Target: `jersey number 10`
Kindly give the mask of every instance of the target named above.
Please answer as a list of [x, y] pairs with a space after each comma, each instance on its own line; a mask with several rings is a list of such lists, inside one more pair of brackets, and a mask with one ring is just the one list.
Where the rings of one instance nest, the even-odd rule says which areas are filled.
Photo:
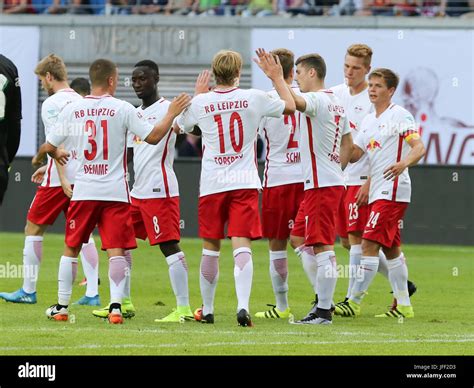
[[[232, 144], [233, 150], [237, 153], [241, 152], [243, 145], [243, 124], [240, 116], [237, 112], [233, 112], [230, 117], [229, 128], [231, 144]], [[221, 154], [225, 154], [226, 150], [225, 149], [224, 130], [221, 115], [215, 115], [214, 119], [217, 124], [218, 128], [220, 151]], [[235, 130], [235, 123], [237, 123], [238, 130], [239, 136], [238, 142], [236, 141]]]
[[[84, 155], [86, 159], [90, 161], [95, 159], [97, 155], [97, 142], [96, 140], [97, 130], [95, 122], [91, 120], [87, 120], [85, 127], [85, 132], [88, 133], [88, 142], [91, 146], [91, 150], [84, 149]], [[108, 145], [107, 120], [101, 120], [100, 124], [103, 131], [103, 160], [108, 160]]]

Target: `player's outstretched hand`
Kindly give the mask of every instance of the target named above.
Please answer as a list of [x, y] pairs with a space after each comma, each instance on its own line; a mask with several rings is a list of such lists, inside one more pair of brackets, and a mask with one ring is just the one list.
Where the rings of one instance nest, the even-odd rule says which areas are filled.
[[384, 178], [387, 180], [393, 180], [401, 174], [407, 167], [403, 161], [401, 161], [397, 163], [392, 165], [384, 171]]
[[186, 107], [190, 104], [191, 98], [189, 95], [185, 93], [181, 93], [179, 96], [174, 98], [170, 105], [168, 109], [168, 112], [174, 117], [178, 116]]
[[274, 56], [271, 54], [266, 52], [264, 49], [261, 48], [256, 50], [256, 53], [258, 57], [253, 59], [254, 61], [267, 76], [273, 81], [279, 78], [283, 78], [283, 72], [278, 56]]
[[211, 78], [211, 74], [209, 70], [203, 70], [199, 75], [196, 81], [195, 86], [195, 95], [197, 95], [203, 93], [207, 93], [209, 90], [209, 85]]
[[44, 177], [47, 167], [46, 165], [45, 165], [36, 170], [33, 174], [31, 178], [31, 180], [33, 183], [40, 184], [43, 182]]
[[57, 148], [52, 156], [60, 165], [66, 165], [69, 157], [71, 155], [66, 150], [61, 148]]

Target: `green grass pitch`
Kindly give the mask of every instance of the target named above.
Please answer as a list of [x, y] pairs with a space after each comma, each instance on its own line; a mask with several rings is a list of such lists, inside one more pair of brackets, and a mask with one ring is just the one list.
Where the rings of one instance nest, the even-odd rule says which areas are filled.
[[[356, 319], [335, 317], [333, 326], [312, 326], [292, 325], [286, 320], [254, 320], [254, 328], [238, 328], [235, 317], [236, 301], [234, 288], [232, 251], [229, 242], [225, 242], [221, 251], [219, 283], [217, 287], [215, 307], [216, 323], [212, 326], [190, 321], [182, 324], [157, 324], [154, 319], [168, 314], [175, 304], [168, 277], [167, 265], [158, 247], [150, 247], [142, 241], [134, 252], [132, 279], [132, 298], [138, 314], [121, 325], [113, 326], [91, 315], [92, 307], [72, 306], [70, 313], [75, 315], [74, 323], [48, 321], [44, 313], [46, 308], [57, 301], [57, 280], [58, 264], [63, 245], [63, 236], [48, 233], [45, 237], [43, 259], [38, 286], [38, 303], [34, 305], [19, 305], [0, 301], [0, 354], [5, 355], [326, 355], [474, 355], [474, 247], [462, 247], [406, 245], [404, 251], [408, 262], [410, 277], [419, 288], [412, 300], [416, 318], [400, 322], [395, 319], [375, 319], [374, 314], [384, 312], [391, 303], [390, 287], [386, 279], [378, 274], [362, 304], [362, 316]], [[266, 304], [274, 302], [268, 271], [268, 246], [266, 240], [253, 243], [254, 275], [250, 309], [252, 314], [266, 308]], [[298, 259], [293, 252], [289, 250], [289, 302], [296, 319], [301, 318], [310, 308], [314, 296]], [[188, 262], [191, 305], [193, 310], [201, 305], [198, 272], [202, 246], [198, 239], [183, 239], [181, 246]], [[23, 235], [2, 233], [0, 237], [0, 265], [22, 263]], [[100, 254], [101, 300], [104, 305], [109, 299], [106, 255]], [[21, 278], [0, 278], [0, 291], [12, 291], [21, 287]], [[336, 302], [344, 297], [348, 279], [339, 278], [335, 298]], [[337, 247], [338, 264], [348, 264], [348, 253]], [[73, 301], [83, 296], [84, 288], [75, 284], [73, 292]], [[83, 278], [80, 264], [77, 282]]]

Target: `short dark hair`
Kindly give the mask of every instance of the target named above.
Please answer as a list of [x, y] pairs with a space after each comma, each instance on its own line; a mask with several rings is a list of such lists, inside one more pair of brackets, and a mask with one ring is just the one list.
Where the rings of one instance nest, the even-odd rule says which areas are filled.
[[399, 83], [399, 78], [397, 74], [391, 70], [386, 68], [378, 68], [374, 70], [369, 74], [368, 78], [370, 79], [373, 77], [378, 77], [383, 78], [386, 84], [388, 89], [392, 88], [392, 87], [396, 89]]
[[293, 52], [289, 50], [284, 48], [279, 48], [281, 49], [276, 49], [269, 52], [275, 56], [278, 56], [283, 70], [283, 75], [286, 80], [290, 75], [291, 71], [294, 67], [294, 56]]
[[136, 63], [134, 67], [147, 67], [155, 71], [158, 76], [159, 76], [159, 68], [157, 63], [151, 60], [143, 60]]
[[114, 76], [117, 70], [117, 67], [115, 63], [109, 60], [105, 59], [96, 59], [91, 65], [89, 71], [89, 75], [91, 82], [93, 86], [108, 86], [108, 79], [113, 76]]
[[91, 90], [90, 84], [88, 79], [80, 77], [78, 77], [71, 81], [70, 86], [71, 88], [79, 94], [83, 96], [88, 95], [90, 94]]
[[324, 80], [326, 73], [326, 65], [324, 59], [318, 54], [308, 54], [300, 57], [296, 60], [296, 65], [300, 64], [306, 68], [311, 68], [315, 69], [319, 79]]

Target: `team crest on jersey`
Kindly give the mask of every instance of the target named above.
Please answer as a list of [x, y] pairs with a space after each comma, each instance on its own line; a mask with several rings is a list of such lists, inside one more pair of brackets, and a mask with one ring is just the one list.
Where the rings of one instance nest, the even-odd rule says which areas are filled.
[[377, 148], [381, 149], [382, 148], [380, 143], [376, 140], [372, 138], [371, 138], [369, 143], [366, 147], [368, 151], [373, 151], [377, 149]]
[[133, 139], [133, 143], [136, 144], [142, 144], [143, 142], [143, 141], [139, 136], [135, 135], [134, 135]]

